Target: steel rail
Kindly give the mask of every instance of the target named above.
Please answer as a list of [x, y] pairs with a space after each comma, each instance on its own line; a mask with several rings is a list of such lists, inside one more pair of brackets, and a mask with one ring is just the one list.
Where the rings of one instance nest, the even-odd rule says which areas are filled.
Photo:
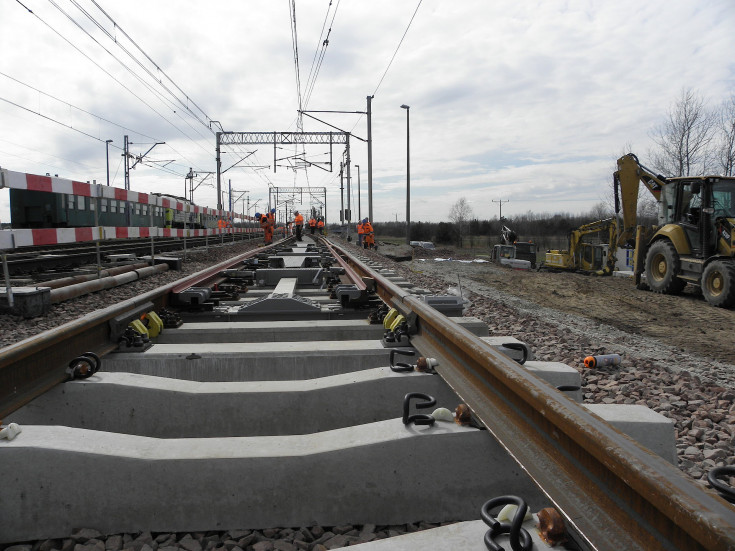
[[735, 550], [735, 510], [716, 494], [703, 488], [671, 465], [503, 355], [423, 302], [372, 270], [347, 252], [335, 246], [350, 261], [356, 273], [375, 279], [378, 296], [407, 316], [411, 316], [416, 330], [411, 337], [411, 343], [424, 354], [439, 359], [437, 370], [565, 516], [568, 523], [590, 549], [607, 550]]
[[117, 344], [110, 341], [112, 329], [109, 322], [115, 318], [135, 310], [148, 303], [152, 303], [156, 309], [169, 305], [169, 295], [192, 286], [204, 284], [222, 271], [262, 252], [265, 248], [258, 248], [176, 281], [133, 298], [91, 313], [77, 320], [67, 323], [4, 348], [0, 349], [0, 419], [6, 416], [67, 379], [65, 370], [69, 362], [84, 352], [93, 352], [101, 356], [115, 349]]
[[345, 273], [350, 280], [362, 291], [367, 290], [367, 285], [360, 275], [356, 273], [347, 261], [342, 258], [342, 251], [334, 248], [329, 240], [322, 238], [321, 241], [332, 254], [341, 267], [345, 269]]

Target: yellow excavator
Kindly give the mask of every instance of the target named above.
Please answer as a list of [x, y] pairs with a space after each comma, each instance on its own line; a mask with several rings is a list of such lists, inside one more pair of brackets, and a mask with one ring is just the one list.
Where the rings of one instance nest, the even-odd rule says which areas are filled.
[[[699, 286], [706, 301], [717, 307], [735, 307], [735, 178], [718, 176], [674, 177], [668, 178], [655, 174], [640, 164], [636, 155], [628, 154], [617, 160], [618, 169], [614, 175], [617, 202], [618, 196], [623, 205], [623, 219], [618, 238], [618, 244], [629, 242], [635, 237], [634, 273], [636, 284], [640, 287], [646, 286], [656, 293], [679, 294], [688, 283]], [[641, 181], [658, 201], [658, 224], [651, 227], [636, 226], [636, 210], [639, 185]], [[641, 281], [645, 273], [645, 284]]]
[[[616, 218], [609, 218], [580, 226], [569, 233], [569, 245], [567, 250], [550, 250], [546, 252], [543, 268], [553, 270], [563, 270], [583, 272], [596, 275], [609, 275], [613, 272], [616, 260], [616, 254], [618, 238], [618, 224]], [[583, 240], [585, 236], [600, 232], [608, 232], [608, 244], [589, 243]]]

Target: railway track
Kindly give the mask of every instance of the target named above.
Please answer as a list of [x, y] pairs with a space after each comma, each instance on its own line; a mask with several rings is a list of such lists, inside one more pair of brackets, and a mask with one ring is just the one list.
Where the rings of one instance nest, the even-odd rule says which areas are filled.
[[94, 265], [99, 259], [105, 260], [113, 255], [133, 255], [138, 256], [151, 255], [152, 251], [158, 256], [162, 253], [218, 244], [225, 242], [247, 240], [253, 238], [255, 234], [223, 234], [219, 236], [182, 238], [154, 238], [101, 241], [99, 249], [92, 243], [67, 244], [41, 247], [24, 247], [4, 255], [3, 262], [10, 276], [40, 274], [53, 277], [53, 272], [59, 270], [68, 270], [90, 264]]
[[[521, 360], [527, 352], [511, 336], [489, 337], [479, 320], [457, 317], [458, 303], [447, 296], [430, 299], [394, 275], [325, 241], [305, 247], [262, 249], [1, 350], [0, 365], [0, 417], [23, 428], [14, 440], [0, 440], [0, 456], [9, 473], [0, 503], [0, 543], [64, 537], [74, 528], [91, 527], [104, 533], [205, 531], [293, 526], [468, 521], [405, 540], [402, 549], [485, 548], [480, 509], [490, 499], [511, 494], [521, 496], [534, 511], [553, 506], [563, 515], [571, 549], [735, 549], [735, 509], [681, 474], [671, 463], [638, 444], [574, 400], [573, 382], [561, 366]], [[129, 322], [152, 310], [176, 308], [184, 324], [164, 330], [151, 346], [133, 342], [119, 351], [118, 341]], [[468, 404], [481, 428], [422, 417], [440, 406], [452, 410], [460, 403]], [[90, 377], [69, 382], [69, 370], [95, 368], [97, 360], [75, 360], [85, 351], [101, 356], [100, 369]], [[435, 374], [410, 369], [420, 356], [436, 359]], [[387, 313], [398, 322], [386, 340], [384, 325], [365, 321]], [[441, 542], [460, 537], [472, 539], [456, 547]], [[216, 284], [218, 291], [211, 297], [205, 290]], [[430, 395], [437, 403], [422, 409]], [[239, 294], [231, 285], [250, 287]]]

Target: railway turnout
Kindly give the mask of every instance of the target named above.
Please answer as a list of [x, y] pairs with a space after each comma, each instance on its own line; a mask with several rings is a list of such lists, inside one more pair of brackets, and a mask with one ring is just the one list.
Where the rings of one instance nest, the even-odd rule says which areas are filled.
[[[358, 549], [493, 549], [492, 545], [539, 550], [564, 539], [566, 548], [584, 550], [735, 549], [735, 508], [687, 478], [675, 466], [673, 426], [654, 413], [636, 405], [607, 408], [582, 406], [577, 370], [558, 363], [537, 361], [528, 346], [509, 335], [490, 335], [481, 320], [462, 316], [462, 297], [433, 296], [378, 265], [325, 239], [304, 237], [303, 243], [287, 240], [256, 250], [179, 281], [3, 349], [0, 358], [0, 418], [22, 429], [13, 439], [0, 440], [0, 461], [6, 473], [0, 503], [0, 544], [65, 537], [75, 528], [88, 527], [105, 534], [144, 532], [178, 532], [287, 527], [457, 522], [434, 530], [358, 545]], [[527, 506], [546, 524], [552, 507], [565, 527], [563, 537], [537, 533], [532, 519], [493, 520], [504, 504], [512, 502]], [[147, 316], [151, 336], [133, 338], [129, 326], [140, 327]]]

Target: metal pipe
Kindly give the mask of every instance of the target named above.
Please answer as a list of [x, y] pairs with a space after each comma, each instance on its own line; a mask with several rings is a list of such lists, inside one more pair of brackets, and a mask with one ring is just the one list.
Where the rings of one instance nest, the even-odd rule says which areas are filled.
[[[54, 289], [80, 283], [98, 278], [97, 274], [82, 274], [80, 275], [67, 277], [54, 280], [51, 280], [39, 283], [38, 286], [49, 287]], [[109, 277], [149, 266], [147, 263], [138, 263], [110, 268], [100, 271], [101, 277]]]
[[2, 253], [2, 260], [4, 277], [6, 286], [6, 290], [9, 308], [14, 308], [14, 301], [13, 297], [12, 286], [10, 283], [9, 271], [7, 261], [7, 255], [4, 253]]
[[156, 266], [146, 266], [142, 268], [116, 275], [54, 289], [50, 292], [50, 299], [52, 304], [58, 303], [73, 298], [94, 292], [115, 287], [141, 279], [168, 270], [168, 264], [160, 264]]

